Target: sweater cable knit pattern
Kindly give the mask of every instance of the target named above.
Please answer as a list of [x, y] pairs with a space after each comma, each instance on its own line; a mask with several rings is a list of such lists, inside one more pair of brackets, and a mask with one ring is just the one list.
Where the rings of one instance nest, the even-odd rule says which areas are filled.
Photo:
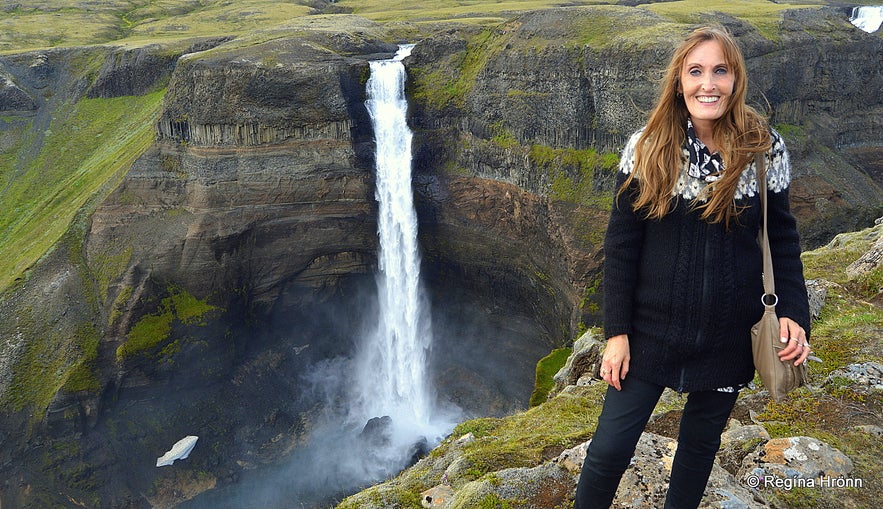
[[[741, 212], [728, 228], [722, 223], [710, 223], [699, 218], [701, 212], [690, 206], [708, 182], [689, 175], [687, 163], [681, 169], [670, 212], [661, 219], [647, 219], [633, 209], [633, 199], [640, 179], [632, 180], [629, 188], [616, 197], [605, 238], [604, 295], [604, 320], [605, 338], [628, 333], [631, 356], [629, 375], [685, 392], [738, 386], [753, 380], [754, 372], [750, 342], [750, 327], [763, 314], [762, 256], [757, 237], [762, 217], [753, 162], [743, 170], [734, 198]], [[809, 312], [796, 223], [789, 209], [790, 160], [781, 135], [772, 131], [772, 146], [767, 156], [769, 234], [779, 303], [777, 314], [796, 320], [810, 334]], [[623, 151], [616, 184], [617, 191], [634, 167], [634, 148], [641, 131], [634, 134]]]

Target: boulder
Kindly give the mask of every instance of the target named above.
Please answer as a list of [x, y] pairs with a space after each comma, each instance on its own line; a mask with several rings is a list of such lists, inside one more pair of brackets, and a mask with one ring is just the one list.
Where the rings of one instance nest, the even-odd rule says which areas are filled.
[[773, 486], [768, 479], [817, 479], [844, 478], [850, 474], [854, 468], [852, 460], [837, 449], [813, 437], [795, 436], [796, 437], [776, 438], [770, 440], [745, 457], [738, 473], [738, 478], [751, 487], [757, 487], [757, 479], [762, 480], [759, 487]]
[[603, 344], [601, 334], [597, 329], [590, 329], [574, 342], [572, 352], [561, 369], [553, 376], [557, 392], [570, 385], [576, 385], [589, 381], [583, 379], [600, 379], [599, 372]]

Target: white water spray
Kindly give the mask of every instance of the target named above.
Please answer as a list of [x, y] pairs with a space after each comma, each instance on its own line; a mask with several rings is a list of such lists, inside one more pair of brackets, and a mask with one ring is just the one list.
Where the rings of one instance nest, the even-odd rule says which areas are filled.
[[872, 33], [878, 30], [883, 22], [883, 6], [863, 6], [859, 7], [854, 7], [849, 21], [855, 26], [865, 32]]
[[401, 60], [409, 55], [413, 45], [403, 45], [393, 59], [369, 62], [371, 74], [367, 84], [367, 107], [374, 127], [376, 147], [376, 198], [378, 202], [379, 272], [377, 280], [379, 312], [375, 331], [368, 336], [356, 358], [357, 378], [357, 407], [363, 418], [390, 415], [395, 429], [423, 430], [429, 426], [433, 397], [426, 369], [427, 355], [432, 341], [430, 324], [420, 277], [420, 256], [417, 240], [417, 220], [411, 185], [411, 147], [412, 133], [406, 122], [407, 104], [404, 92], [405, 70]]

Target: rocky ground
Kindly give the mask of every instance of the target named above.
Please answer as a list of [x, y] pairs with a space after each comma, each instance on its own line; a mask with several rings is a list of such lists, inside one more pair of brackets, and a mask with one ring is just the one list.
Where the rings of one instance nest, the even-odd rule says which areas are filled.
[[[762, 386], [743, 391], [733, 412], [702, 503], [702, 508], [833, 508], [880, 507], [883, 499], [876, 487], [883, 477], [880, 438], [883, 434], [883, 320], [881, 309], [880, 248], [883, 244], [883, 223], [872, 229], [838, 236], [829, 245], [804, 255], [808, 275], [835, 268], [846, 257], [852, 261], [828, 273], [828, 279], [813, 279], [809, 284], [815, 315], [813, 345], [822, 363], [812, 363], [812, 383], [793, 392], [784, 402], [772, 402]], [[605, 386], [596, 376], [603, 343], [597, 331], [589, 331], [575, 342], [572, 354], [554, 378], [558, 387], [546, 402], [528, 411], [498, 420], [482, 419], [461, 424], [444, 444], [399, 477], [343, 500], [338, 509], [394, 507], [415, 507], [417, 494], [422, 507], [445, 509], [484, 507], [549, 509], [569, 507]], [[682, 397], [666, 390], [639, 443], [634, 462], [626, 472], [613, 507], [656, 508], [664, 498], [677, 437]]]

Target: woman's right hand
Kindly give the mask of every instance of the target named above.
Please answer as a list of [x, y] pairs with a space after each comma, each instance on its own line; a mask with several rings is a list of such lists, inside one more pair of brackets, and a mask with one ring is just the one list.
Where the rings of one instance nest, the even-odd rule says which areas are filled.
[[630, 352], [629, 348], [628, 335], [623, 334], [611, 337], [607, 340], [607, 344], [603, 354], [599, 373], [604, 381], [618, 390], [621, 390], [621, 382], [625, 377], [629, 370]]

